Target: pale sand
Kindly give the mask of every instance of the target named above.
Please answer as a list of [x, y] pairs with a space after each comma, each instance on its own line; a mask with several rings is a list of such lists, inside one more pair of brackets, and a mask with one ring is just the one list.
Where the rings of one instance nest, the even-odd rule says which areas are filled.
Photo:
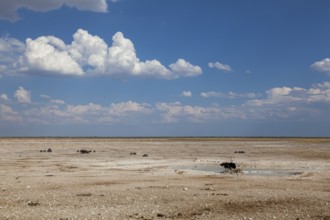
[[[0, 146], [0, 219], [295, 219], [330, 219], [330, 139], [194, 139], [80, 139], [9, 139], [1, 138]], [[218, 163], [234, 160], [245, 174], [222, 174]], [[81, 149], [96, 151], [88, 154], [76, 153]], [[52, 153], [38, 151], [52, 149]], [[244, 151], [245, 153], [233, 153], [236, 151]], [[136, 151], [136, 155], [129, 154]], [[148, 157], [141, 156], [148, 153]]]

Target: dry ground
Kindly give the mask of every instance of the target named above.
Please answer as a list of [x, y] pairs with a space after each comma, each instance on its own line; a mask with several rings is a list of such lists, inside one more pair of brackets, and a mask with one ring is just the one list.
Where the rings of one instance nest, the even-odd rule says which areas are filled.
[[[198, 138], [152, 139], [113, 139], [69, 138], [11, 139], [1, 138], [0, 146], [0, 219], [157, 219], [307, 219], [317, 219], [330, 220], [330, 139], [236, 139]], [[245, 174], [222, 174], [218, 163], [234, 160]], [[90, 154], [81, 154], [76, 151], [81, 149], [92, 150]], [[49, 148], [53, 149], [51, 153], [39, 152]], [[268, 171], [261, 173], [247, 173], [250, 171]], [[243, 151], [246, 153], [235, 153], [235, 151]], [[142, 154], [149, 154], [144, 158]]]

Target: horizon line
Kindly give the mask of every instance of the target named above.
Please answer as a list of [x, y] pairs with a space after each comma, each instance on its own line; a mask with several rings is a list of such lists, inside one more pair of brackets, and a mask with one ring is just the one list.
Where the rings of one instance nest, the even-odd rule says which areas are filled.
[[51, 136], [53, 135], [47, 136], [1, 136], [0, 134], [0, 139], [5, 138], [27, 138], [25, 139], [32, 138], [64, 138], [62, 139], [69, 138], [67, 139], [71, 138], [73, 139], [78, 138], [82, 138], [109, 139], [155, 139], [160, 138], [158, 139], [166, 138], [170, 139], [183, 138], [206, 138], [204, 139], [211, 138], [225, 138], [223, 139], [230, 138], [247, 138], [245, 139], [254, 138], [261, 138], [259, 139], [266, 138], [280, 138], [330, 138], [330, 136], [55, 136], [57, 135]]

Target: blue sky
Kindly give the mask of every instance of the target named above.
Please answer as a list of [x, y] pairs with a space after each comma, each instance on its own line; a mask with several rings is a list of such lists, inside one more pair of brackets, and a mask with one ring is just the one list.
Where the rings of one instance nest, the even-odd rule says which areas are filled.
[[330, 2], [325, 0], [312, 1], [302, 0], [250, 0], [165, 0], [83, 0], [79, 1], [69, 0], [50, 1], [46, 0], [1, 0], [0, 5], [0, 136], [330, 136], [330, 12]]

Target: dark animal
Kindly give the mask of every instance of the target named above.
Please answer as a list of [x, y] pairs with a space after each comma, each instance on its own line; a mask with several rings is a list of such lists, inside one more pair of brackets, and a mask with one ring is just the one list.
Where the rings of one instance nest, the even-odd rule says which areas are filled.
[[233, 153], [238, 153], [242, 154], [246, 152], [244, 151], [236, 151]]
[[80, 152], [82, 154], [88, 154], [93, 151], [89, 150], [81, 149]]
[[219, 165], [223, 167], [226, 169], [231, 169], [229, 170], [236, 169], [236, 164], [232, 162], [224, 162]]

